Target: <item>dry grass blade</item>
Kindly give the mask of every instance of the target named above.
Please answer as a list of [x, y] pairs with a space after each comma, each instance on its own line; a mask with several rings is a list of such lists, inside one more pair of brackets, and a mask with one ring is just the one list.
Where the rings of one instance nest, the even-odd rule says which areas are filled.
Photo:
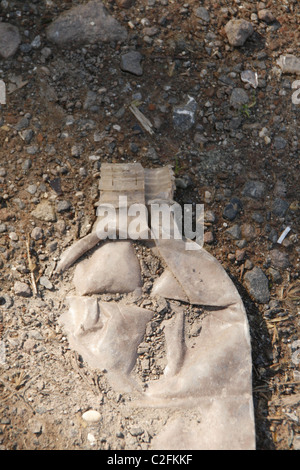
[[285, 300], [296, 301], [300, 301], [300, 281], [296, 281], [296, 282], [289, 286], [283, 294], [283, 299]]
[[23, 371], [20, 372], [20, 373], [13, 378], [13, 383], [16, 389], [17, 390], [18, 390], [24, 386], [26, 384], [27, 380], [26, 380], [27, 378], [26, 373]]
[[[289, 319], [289, 315], [282, 317], [269, 320], [268, 321], [267, 323], [269, 324], [272, 323], [276, 323], [288, 320]], [[272, 327], [275, 325], [268, 325]]]
[[34, 414], [35, 414], [35, 412], [32, 407], [25, 399], [23, 395], [18, 392], [17, 388], [10, 383], [10, 382], [5, 379], [1, 377], [0, 378], [0, 382], [8, 391], [10, 396], [14, 395], [15, 396], [19, 399], [21, 399], [29, 410]]

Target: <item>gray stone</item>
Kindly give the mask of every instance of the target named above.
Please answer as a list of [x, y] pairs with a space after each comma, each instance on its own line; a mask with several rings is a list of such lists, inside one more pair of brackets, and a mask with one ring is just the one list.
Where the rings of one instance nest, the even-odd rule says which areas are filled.
[[33, 40], [31, 43], [32, 48], [37, 49], [41, 47], [41, 39], [40, 35], [37, 35]]
[[121, 56], [121, 70], [125, 72], [128, 72], [132, 74], [137, 76], [141, 76], [143, 74], [143, 70], [141, 65], [142, 57], [141, 53], [137, 51], [131, 51]]
[[269, 24], [275, 21], [275, 17], [271, 11], [267, 9], [263, 9], [258, 11], [258, 18], [263, 21]]
[[246, 223], [241, 226], [242, 236], [247, 240], [253, 240], [256, 236], [256, 230], [254, 226], [250, 224]]
[[274, 138], [274, 148], [277, 150], [283, 150], [287, 145], [287, 141], [283, 138], [279, 136], [278, 136]]
[[197, 104], [194, 98], [189, 96], [186, 103], [178, 106], [174, 106], [173, 111], [173, 123], [177, 130], [181, 132], [185, 132], [189, 130], [193, 126], [195, 122], [195, 116], [197, 108]]
[[204, 237], [203, 239], [205, 244], [212, 244], [214, 241], [215, 240], [213, 232], [209, 231], [208, 231], [204, 233]]
[[276, 182], [274, 188], [274, 195], [280, 197], [278, 198], [285, 197], [286, 197], [287, 193], [287, 189], [286, 185], [283, 181], [279, 180], [277, 181]]
[[40, 285], [41, 285], [46, 288], [46, 289], [51, 290], [53, 289], [53, 285], [48, 278], [49, 277], [43, 276], [41, 276], [39, 280]]
[[46, 201], [42, 201], [44, 202], [39, 203], [35, 209], [31, 212], [31, 215], [39, 220], [45, 221], [48, 222], [52, 222], [56, 221], [56, 214], [53, 206], [50, 202]]
[[234, 220], [238, 214], [239, 212], [239, 210], [236, 205], [230, 202], [230, 203], [226, 205], [223, 211], [223, 217], [228, 220]]
[[35, 155], [39, 150], [39, 149], [38, 145], [33, 145], [26, 147], [26, 152], [31, 155]]
[[29, 122], [28, 118], [24, 117], [22, 117], [14, 127], [17, 131], [20, 131], [25, 129], [29, 126]]
[[30, 419], [28, 423], [28, 428], [33, 434], [40, 435], [42, 432], [43, 426], [41, 422], [35, 419]]
[[125, 41], [127, 37], [127, 33], [124, 27], [115, 19], [110, 15], [100, 0], [92, 0], [83, 5], [76, 6], [61, 14], [47, 29], [47, 39], [61, 46], [74, 45], [80, 45], [103, 42], [118, 41]]
[[26, 172], [27, 171], [32, 167], [32, 162], [30, 158], [28, 158], [23, 162], [22, 166], [22, 170]]
[[265, 185], [263, 182], [250, 180], [251, 181], [246, 182], [242, 192], [243, 196], [250, 197], [256, 199], [262, 198], [264, 196], [265, 192]]
[[57, 248], [57, 241], [53, 241], [51, 242], [47, 245], [47, 249], [50, 253], [54, 252]]
[[15, 54], [19, 46], [21, 40], [18, 28], [15, 26], [7, 23], [1, 22], [0, 25], [0, 56], [5, 59], [9, 58]]
[[264, 218], [260, 213], [256, 212], [255, 211], [252, 215], [252, 219], [256, 222], [260, 224], [264, 222]]
[[210, 210], [206, 210], [205, 213], [205, 221], [211, 223], [215, 223], [216, 219], [216, 216], [214, 212]]
[[236, 47], [243, 46], [245, 42], [253, 33], [254, 29], [251, 23], [243, 19], [236, 19], [238, 20], [233, 19], [228, 22], [225, 26], [225, 32], [227, 36], [228, 40], [231, 45]]
[[226, 230], [226, 233], [230, 235], [232, 238], [237, 240], [241, 239], [241, 229], [239, 225], [237, 224], [234, 225]]
[[251, 270], [253, 267], [253, 262], [251, 260], [247, 259], [245, 262], [245, 265], [244, 266], [246, 270]]
[[[83, 150], [83, 146], [81, 145], [76, 144], [72, 146], [71, 151], [71, 155], [76, 158], [81, 156], [79, 155], [81, 155]], [[87, 106], [86, 108], [83, 109], [87, 109], [91, 106]]]
[[251, 70], [244, 70], [241, 74], [241, 80], [246, 83], [249, 83], [253, 88], [257, 88], [258, 84], [258, 73]]
[[58, 213], [65, 212], [65, 211], [69, 211], [71, 207], [71, 205], [70, 201], [64, 200], [60, 201], [58, 201], [56, 208]]
[[249, 102], [249, 98], [247, 92], [242, 88], [234, 88], [230, 97], [230, 105], [237, 109], [241, 108], [241, 107]]
[[32, 231], [31, 234], [31, 238], [36, 241], [42, 239], [43, 237], [43, 229], [39, 227], [35, 227]]
[[231, 119], [228, 124], [229, 128], [233, 130], [236, 130], [241, 126], [242, 122], [242, 117], [240, 116], [236, 116]]
[[14, 289], [15, 295], [25, 297], [30, 297], [32, 294], [30, 287], [25, 283], [24, 282], [16, 281], [14, 285]]
[[257, 302], [261, 303], [265, 303], [269, 301], [270, 295], [268, 281], [268, 279], [262, 270], [255, 266], [252, 270], [247, 272], [244, 277], [245, 284], [250, 294]]
[[275, 249], [270, 252], [271, 260], [273, 266], [279, 268], [286, 268], [290, 266], [290, 263], [288, 254], [279, 250], [280, 249]]
[[272, 210], [273, 214], [279, 217], [284, 217], [289, 207], [289, 206], [288, 202], [280, 198], [276, 198], [273, 202], [272, 206]]
[[268, 269], [268, 273], [269, 275], [273, 281], [274, 282], [279, 283], [283, 280], [282, 279], [280, 272], [276, 269], [271, 267], [271, 268]]
[[32, 184], [28, 186], [26, 190], [29, 194], [33, 195], [35, 194], [37, 190], [37, 186], [34, 184]]
[[195, 13], [196, 17], [201, 19], [202, 20], [206, 22], [209, 22], [210, 20], [210, 15], [208, 11], [203, 7], [198, 7], [195, 11]]
[[142, 428], [138, 427], [134, 427], [132, 428], [131, 428], [129, 432], [130, 432], [131, 435], [136, 437], [137, 436], [143, 435], [144, 431]]
[[10, 240], [14, 241], [15, 242], [19, 240], [19, 238], [17, 234], [15, 233], [17, 232], [10, 232], [9, 235]]
[[31, 129], [26, 129], [20, 132], [21, 139], [22, 138], [26, 144], [29, 144], [31, 141], [34, 135], [34, 131]]

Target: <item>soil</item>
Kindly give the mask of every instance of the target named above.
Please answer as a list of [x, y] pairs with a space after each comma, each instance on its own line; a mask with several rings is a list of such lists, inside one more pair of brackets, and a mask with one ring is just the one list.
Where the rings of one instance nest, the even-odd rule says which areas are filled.
[[[53, 274], [61, 252], [75, 240], [89, 232], [95, 219], [95, 205], [99, 198], [98, 185], [102, 162], [141, 162], [144, 167], [172, 165], [177, 181], [175, 200], [182, 204], [205, 204], [205, 210], [214, 214], [206, 222], [206, 249], [220, 261], [237, 287], [245, 304], [250, 326], [253, 361], [253, 392], [258, 450], [300, 449], [299, 411], [299, 361], [295, 355], [299, 331], [299, 142], [300, 105], [292, 103], [292, 85], [298, 76], [280, 73], [276, 61], [280, 55], [299, 51], [300, 6], [297, 1], [268, 1], [265, 6], [271, 10], [277, 21], [269, 24], [255, 18], [257, 2], [217, 0], [200, 3], [211, 13], [209, 23], [198, 18], [194, 13], [199, 1], [135, 0], [129, 8], [121, 8], [121, 2], [103, 1], [109, 11], [128, 31], [127, 42], [89, 45], [76, 48], [58, 47], [46, 40], [45, 28], [59, 13], [85, 1], [13, 1], [0, 3], [0, 17], [19, 28], [24, 46], [40, 35], [41, 45], [20, 48], [14, 56], [0, 62], [0, 77], [8, 86], [7, 103], [0, 108], [0, 269], [0, 327], [2, 354], [0, 374], [0, 445], [2, 450], [77, 449], [148, 449], [164, 415], [138, 415], [128, 407], [129, 397], [115, 393], [107, 383], [105, 372], [92, 370], [70, 347], [57, 320], [65, 306], [62, 291], [67, 291], [73, 270], [60, 277]], [[155, 338], [140, 354], [135, 370], [147, 380], [159, 377], [164, 367], [164, 340], [160, 324], [164, 315], [172, 315], [169, 303], [154, 305], [156, 314], [151, 335]], [[223, 28], [231, 18], [243, 18], [253, 23], [255, 32], [240, 48], [230, 46]], [[270, 299], [260, 304], [248, 289], [243, 276], [254, 266], [261, 268], [268, 278]], [[173, 106], [186, 102], [188, 95], [197, 101], [195, 124], [183, 133], [173, 122]], [[132, 49], [141, 51], [143, 73], [139, 76], [120, 70], [120, 56]], [[56, 221], [39, 220], [31, 214], [41, 201], [52, 202], [56, 209]], [[128, 108], [133, 101], [153, 124], [154, 134], [148, 133]], [[230, 99], [233, 88], [244, 88], [250, 98], [248, 104], [233, 109]], [[265, 192], [261, 198], [246, 197], [243, 189], [248, 181], [264, 183]], [[248, 69], [258, 72], [259, 87], [253, 88], [241, 81], [240, 72]], [[148, 273], [144, 281], [149, 283], [159, 268], [159, 261], [149, 261], [148, 248], [143, 248]], [[81, 417], [87, 409], [101, 410], [101, 422], [89, 426]], [[234, 198], [238, 199], [239, 210], [233, 218], [225, 217], [224, 210]], [[186, 313], [189, 329], [203, 312], [199, 307]], [[25, 282], [31, 291], [29, 296], [17, 295], [15, 281]], [[243, 232], [239, 240], [230, 237], [226, 230], [238, 224]], [[286, 227], [292, 228], [281, 245], [276, 242]], [[276, 212], [273, 205], [287, 202], [287, 210]], [[35, 227], [42, 229], [40, 238], [32, 234]], [[144, 29], [156, 25], [155, 35]], [[150, 360], [158, 352], [159, 361], [155, 364]], [[274, 248], [284, 255], [284, 259], [274, 252]], [[142, 302], [147, 302], [146, 288]]]

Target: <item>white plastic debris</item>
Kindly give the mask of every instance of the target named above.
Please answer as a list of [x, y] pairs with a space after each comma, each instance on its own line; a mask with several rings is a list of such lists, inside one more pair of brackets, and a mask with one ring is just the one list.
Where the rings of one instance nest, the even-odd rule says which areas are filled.
[[290, 231], [291, 229], [290, 227], [286, 227], [286, 228], [278, 239], [277, 242], [279, 244], [281, 244], [287, 235]]
[[277, 61], [277, 66], [278, 64], [282, 71], [284, 73], [300, 74], [300, 58], [290, 54], [286, 54], [288, 55], [281, 55]]

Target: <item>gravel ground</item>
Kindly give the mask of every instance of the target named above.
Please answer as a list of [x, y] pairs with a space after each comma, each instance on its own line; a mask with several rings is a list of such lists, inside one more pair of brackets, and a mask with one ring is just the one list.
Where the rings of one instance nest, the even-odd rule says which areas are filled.
[[[300, 53], [300, 7], [297, 0], [271, 0], [265, 3], [239, 0], [192, 1], [150, 0], [103, 1], [109, 12], [127, 32], [127, 39], [89, 44], [54, 44], [46, 33], [47, 26], [64, 11], [87, 2], [83, 1], [34, 0], [30, 1], [2, 0], [0, 4], [1, 28], [5, 23], [15, 26], [5, 44], [0, 41], [0, 79], [6, 83], [7, 102], [0, 107], [0, 394], [0, 449], [148, 449], [164, 418], [163, 411], [149, 415], [146, 410], [139, 415], [129, 409], [130, 397], [115, 393], [108, 385], [104, 372], [92, 370], [71, 349], [57, 321], [64, 307], [63, 296], [71, 279], [72, 269], [61, 279], [52, 274], [62, 251], [75, 240], [88, 233], [94, 220], [101, 162], [141, 162], [146, 168], [172, 164], [176, 178], [176, 200], [181, 203], [205, 204], [205, 248], [221, 262], [240, 292], [248, 314], [253, 349], [253, 387], [258, 450], [300, 449], [299, 413], [300, 353], [299, 330], [300, 287], [299, 272], [299, 130], [300, 104], [297, 98], [297, 60], [294, 71], [285, 72], [277, 61], [283, 55]], [[172, 314], [168, 302], [148, 305], [157, 312], [140, 350], [136, 370], [146, 381], [160, 376], [164, 366], [164, 340], [160, 325], [162, 318]], [[159, 269], [159, 261], [150, 258], [147, 247], [136, 247], [142, 251], [145, 288], [140, 304], [147, 307], [147, 290]], [[153, 126], [148, 132], [129, 109], [133, 102]], [[202, 309], [191, 309], [187, 314], [188, 332], [194, 335], [193, 322]], [[81, 417], [89, 409], [101, 412], [94, 423]], [[277, 242], [286, 228], [290, 229], [281, 243]], [[241, 18], [248, 23], [227, 23]], [[182, 119], [181, 108], [187, 112]]]

